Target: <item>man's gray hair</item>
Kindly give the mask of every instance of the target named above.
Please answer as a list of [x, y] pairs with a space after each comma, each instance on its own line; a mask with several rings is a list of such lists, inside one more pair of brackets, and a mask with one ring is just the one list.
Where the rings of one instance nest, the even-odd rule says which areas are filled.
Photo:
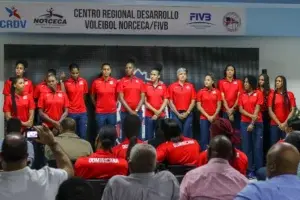
[[145, 173], [152, 172], [155, 170], [156, 166], [156, 151], [154, 147], [148, 144], [136, 144], [131, 150], [129, 158], [129, 161], [131, 173]]

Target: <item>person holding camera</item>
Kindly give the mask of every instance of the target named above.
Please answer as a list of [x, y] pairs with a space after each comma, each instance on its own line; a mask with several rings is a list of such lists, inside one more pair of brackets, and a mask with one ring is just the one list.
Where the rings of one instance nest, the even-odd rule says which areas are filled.
[[74, 174], [73, 168], [70, 160], [59, 144], [55, 140], [53, 134], [47, 126], [43, 125], [44, 126], [35, 126], [34, 128], [38, 133], [38, 138], [34, 140], [40, 143], [49, 146], [55, 157], [58, 169], [51, 168], [46, 166], [39, 170], [34, 170], [27, 167], [27, 159], [28, 155], [27, 150], [27, 139], [19, 133], [12, 133], [5, 136], [2, 147], [2, 152], [0, 156], [3, 171], [0, 175], [0, 200], [8, 200], [12, 199], [16, 200], [33, 199], [54, 200], [60, 184]]

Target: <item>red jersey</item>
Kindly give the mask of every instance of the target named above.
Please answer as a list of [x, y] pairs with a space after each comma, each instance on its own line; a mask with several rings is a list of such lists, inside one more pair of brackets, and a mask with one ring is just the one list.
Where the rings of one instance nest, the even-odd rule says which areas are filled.
[[35, 109], [35, 104], [32, 96], [27, 94], [22, 93], [21, 95], [15, 94], [15, 98], [17, 110], [17, 113], [14, 113], [13, 111], [11, 95], [5, 96], [4, 106], [3, 107], [3, 112], [10, 112], [12, 117], [14, 117], [19, 119], [23, 122], [27, 122], [29, 119], [29, 111]]
[[[43, 81], [40, 83], [35, 87], [33, 95], [34, 99], [39, 99], [39, 97], [43, 94], [51, 92], [51, 89], [50, 89], [45, 81]], [[59, 84], [57, 84], [57, 91], [60, 91], [61, 89], [61, 85]]]
[[[241, 151], [237, 149], [235, 149], [236, 151], [236, 159], [232, 162], [230, 162], [230, 165], [242, 174], [245, 175], [246, 175], [247, 170], [248, 166], [248, 159], [246, 155], [246, 154]], [[207, 150], [200, 153], [199, 162], [200, 162], [200, 166], [204, 165], [208, 163], [208, 154]]]
[[98, 78], [93, 81], [91, 90], [91, 94], [96, 96], [96, 113], [116, 113], [117, 107], [117, 84], [118, 84], [117, 80], [111, 77], [110, 77], [106, 80], [102, 77]]
[[[123, 93], [124, 95], [124, 99], [128, 105], [132, 110], [135, 110], [137, 107], [141, 99], [141, 93], [145, 93], [145, 91], [144, 82], [140, 79], [134, 76], [132, 77], [128, 77], [126, 76], [121, 79], [118, 85], [118, 90], [117, 88], [118, 93]], [[121, 110], [122, 112], [126, 112], [126, 110], [124, 106], [122, 104]]]
[[101, 150], [97, 150], [96, 152], [87, 157], [82, 157], [78, 158], [76, 162], [74, 167], [75, 175], [76, 176], [86, 179], [108, 179], [116, 175], [127, 175], [128, 173], [128, 165], [126, 160], [121, 158], [118, 158], [111, 153], [107, 151]]
[[[217, 109], [217, 105], [221, 100], [221, 94], [219, 90], [214, 88], [211, 90], [208, 89], [208, 88], [204, 88], [200, 90], [199, 91], [197, 94], [197, 101], [201, 103], [201, 106], [209, 116], [210, 116], [214, 115]], [[200, 116], [200, 119], [207, 119], [202, 113]]]
[[[32, 95], [33, 93], [34, 88], [33, 85], [32, 81], [26, 78], [22, 78], [24, 79], [24, 88], [23, 93], [26, 94]], [[5, 96], [10, 95], [12, 81], [8, 79], [9, 80], [6, 80], [4, 85], [3, 92], [3, 93]]]
[[[154, 87], [152, 82], [149, 82], [145, 84], [145, 96], [147, 100], [147, 101], [151, 106], [157, 110], [159, 110], [164, 101], [164, 100], [168, 98], [167, 87], [161, 82], [160, 81], [156, 87]], [[146, 108], [145, 116], [150, 117], [152, 117], [154, 114], [150, 109]], [[165, 112], [162, 112], [160, 116], [160, 117], [164, 117], [165, 116]]]
[[[220, 89], [221, 95], [223, 92], [226, 101], [228, 105], [229, 108], [232, 108], [234, 105], [238, 97], [238, 94], [243, 91], [243, 86], [241, 81], [236, 79], [237, 80], [232, 80], [231, 82], [226, 79], [221, 79], [218, 83], [219, 91]], [[226, 111], [225, 108], [226, 107], [223, 107], [223, 111]]]
[[[130, 142], [128, 138], [126, 138], [123, 142], [113, 148], [113, 152], [116, 157], [126, 159], [126, 155], [129, 143]], [[137, 143], [143, 143], [143, 141], [142, 141], [138, 139], [137, 138]]]
[[[256, 106], [257, 105], [263, 106], [263, 95], [261, 91], [257, 90], [256, 90], [249, 94], [247, 92], [243, 92], [239, 97], [239, 100], [238, 105], [242, 107], [245, 111], [251, 114], [254, 114]], [[243, 115], [241, 115], [241, 120], [242, 122], [251, 123], [252, 121], [252, 119], [247, 116]], [[258, 122], [262, 122], [263, 120], [261, 111], [259, 111], [257, 120], [255, 121]]]
[[169, 86], [168, 91], [169, 96], [170, 100], [172, 100], [174, 105], [178, 111], [187, 111], [191, 103], [191, 101], [196, 99], [196, 92], [194, 88], [193, 84], [186, 82], [183, 85], [183, 86], [178, 82], [174, 82]]
[[[274, 91], [275, 92], [270, 93], [268, 100], [268, 107], [271, 107], [273, 111], [277, 118], [281, 123], [285, 122], [290, 112], [290, 108], [292, 108], [296, 107], [296, 101], [293, 93], [289, 91], [287, 93], [288, 97], [290, 101], [290, 107], [289, 109], [286, 105], [285, 107], [284, 99], [283, 95]], [[273, 120], [271, 120], [271, 125], [277, 125], [275, 121]], [[274, 107], [272, 108], [273, 104], [273, 98], [275, 98]], [[275, 94], [277, 95], [274, 95]]]
[[179, 142], [175, 143], [168, 141], [159, 145], [156, 150], [157, 150], [157, 158], [158, 162], [162, 162], [166, 160], [170, 165], [194, 165], [198, 166], [199, 164], [199, 157], [201, 149], [200, 146], [196, 140], [185, 137], [182, 137], [183, 140]]
[[[67, 97], [66, 93], [65, 93], [61, 91], [55, 91], [57, 92], [46, 93], [42, 95], [38, 102], [38, 108], [43, 109], [44, 113], [48, 115], [52, 120], [59, 121], [61, 117], [64, 112], [64, 109], [69, 107], [69, 101]], [[49, 127], [53, 127], [54, 126], [50, 123], [46, 123]]]
[[68, 112], [71, 113], [85, 113], [86, 111], [85, 101], [84, 97], [88, 92], [88, 85], [86, 80], [80, 77], [79, 76], [77, 80], [75, 80], [72, 78], [67, 79], [64, 84], [65, 86], [66, 92], [68, 96], [70, 106]]

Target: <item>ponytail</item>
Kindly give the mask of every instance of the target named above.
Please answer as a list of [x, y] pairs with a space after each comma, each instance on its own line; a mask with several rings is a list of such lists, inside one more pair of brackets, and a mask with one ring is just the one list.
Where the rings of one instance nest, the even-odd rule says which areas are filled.
[[129, 143], [126, 154], [126, 160], [128, 161], [130, 156], [131, 150], [137, 143], [137, 137], [136, 136], [132, 136], [129, 140]]
[[111, 154], [112, 152], [112, 150], [113, 144], [111, 140], [111, 139], [106, 138], [106, 139], [101, 140], [101, 144], [104, 150], [106, 150], [110, 152]]

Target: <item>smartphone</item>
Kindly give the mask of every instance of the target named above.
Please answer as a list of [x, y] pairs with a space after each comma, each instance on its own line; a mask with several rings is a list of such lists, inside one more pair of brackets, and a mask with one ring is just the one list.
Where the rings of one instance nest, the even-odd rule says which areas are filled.
[[30, 130], [26, 132], [26, 137], [29, 139], [34, 139], [38, 138], [38, 132], [33, 130]]

